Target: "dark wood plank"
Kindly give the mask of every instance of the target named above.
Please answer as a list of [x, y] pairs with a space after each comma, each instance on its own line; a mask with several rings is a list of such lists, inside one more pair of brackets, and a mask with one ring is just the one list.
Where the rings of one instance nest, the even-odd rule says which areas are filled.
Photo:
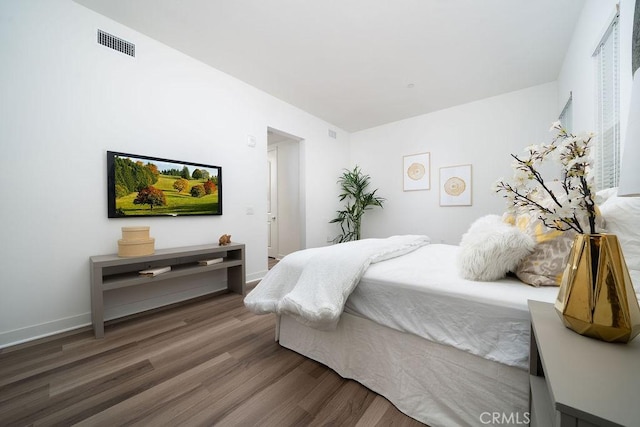
[[400, 425], [413, 426], [421, 424], [401, 413], [385, 399], [356, 382], [342, 378], [324, 365], [281, 347], [274, 341], [275, 315], [255, 316], [244, 308], [241, 296], [230, 293], [188, 303], [107, 325], [104, 339], [96, 340], [86, 328], [75, 334], [65, 334], [3, 350], [0, 354], [0, 425], [196, 425], [251, 425], [272, 426], [325, 425]]

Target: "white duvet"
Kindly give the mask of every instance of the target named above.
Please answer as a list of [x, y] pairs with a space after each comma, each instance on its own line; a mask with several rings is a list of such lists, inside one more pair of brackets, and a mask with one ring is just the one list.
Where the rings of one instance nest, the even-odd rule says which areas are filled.
[[391, 236], [385, 239], [367, 239], [330, 246], [299, 251], [284, 257], [246, 297], [244, 303], [249, 310], [257, 314], [273, 313], [290, 315], [303, 324], [317, 329], [330, 330], [335, 329], [347, 299], [370, 264], [390, 259], [409, 253], [429, 243], [428, 236], [413, 235]]
[[385, 326], [465, 351], [480, 357], [507, 365], [527, 369], [530, 343], [530, 320], [527, 300], [535, 300], [553, 303], [557, 297], [558, 287], [550, 286], [536, 288], [525, 284], [514, 277], [510, 277], [489, 282], [470, 281], [459, 277], [456, 262], [461, 247], [441, 244], [431, 244], [404, 256], [370, 266], [345, 304], [345, 312], [358, 315]]

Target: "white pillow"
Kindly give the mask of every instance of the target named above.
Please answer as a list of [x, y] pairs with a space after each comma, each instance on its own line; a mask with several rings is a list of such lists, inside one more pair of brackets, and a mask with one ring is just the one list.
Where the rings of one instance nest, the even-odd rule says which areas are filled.
[[596, 195], [594, 200], [597, 205], [599, 205], [605, 202], [610, 198], [617, 195], [617, 192], [618, 188], [616, 187], [612, 187], [614, 188], [611, 188], [600, 190], [596, 192]]
[[535, 246], [535, 241], [532, 237], [513, 226], [502, 221], [501, 216], [495, 215], [487, 215], [476, 220], [462, 238], [457, 260], [459, 273], [464, 279], [482, 281], [492, 281], [505, 277], [508, 272], [514, 270], [523, 258], [532, 252]]
[[640, 197], [622, 197], [612, 196], [599, 206], [600, 211], [605, 221], [605, 231], [617, 236], [621, 246], [625, 260], [629, 269], [634, 270], [640, 270]]

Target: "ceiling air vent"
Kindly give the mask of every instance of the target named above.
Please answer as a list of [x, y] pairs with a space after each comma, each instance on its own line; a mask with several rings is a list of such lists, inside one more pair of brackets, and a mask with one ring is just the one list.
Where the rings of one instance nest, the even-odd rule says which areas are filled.
[[122, 39], [115, 36], [99, 29], [97, 31], [97, 39], [98, 43], [105, 46], [130, 56], [135, 57], [135, 44]]

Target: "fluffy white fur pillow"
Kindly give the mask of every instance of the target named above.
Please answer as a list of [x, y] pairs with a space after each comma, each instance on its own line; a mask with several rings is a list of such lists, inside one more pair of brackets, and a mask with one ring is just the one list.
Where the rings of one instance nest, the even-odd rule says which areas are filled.
[[505, 277], [508, 272], [514, 270], [523, 258], [532, 252], [536, 244], [534, 239], [514, 226], [503, 222], [501, 216], [495, 215], [487, 215], [476, 220], [462, 237], [457, 262], [460, 275], [466, 279], [481, 281], [492, 281]]

